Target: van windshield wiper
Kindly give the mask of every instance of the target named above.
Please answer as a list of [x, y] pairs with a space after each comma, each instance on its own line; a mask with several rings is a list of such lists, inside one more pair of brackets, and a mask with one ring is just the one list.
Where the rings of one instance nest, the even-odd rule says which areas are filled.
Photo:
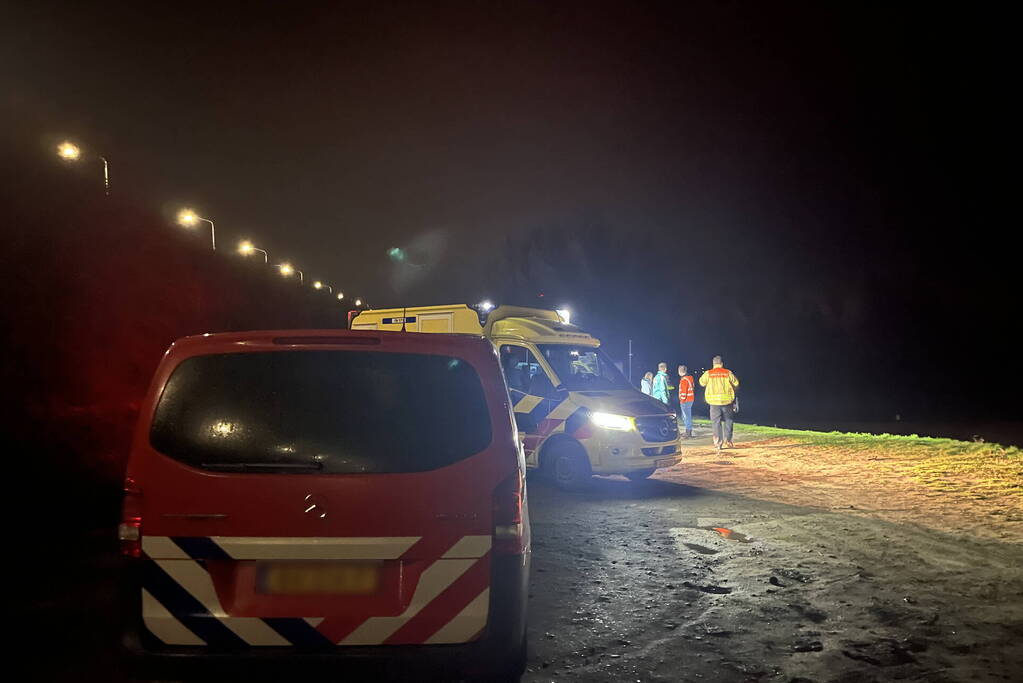
[[234, 463], [201, 463], [201, 467], [205, 469], [223, 471], [255, 471], [288, 470], [319, 471], [323, 469], [323, 462], [312, 461], [310, 462], [280, 462], [276, 463], [270, 462]]

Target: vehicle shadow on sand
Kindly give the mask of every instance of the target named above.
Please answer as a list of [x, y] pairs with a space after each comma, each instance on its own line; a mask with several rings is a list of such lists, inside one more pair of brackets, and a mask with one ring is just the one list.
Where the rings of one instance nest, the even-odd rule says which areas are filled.
[[673, 498], [695, 498], [708, 495], [708, 491], [702, 488], [659, 479], [655, 477], [639, 481], [631, 481], [620, 475], [594, 476], [584, 489], [577, 491], [560, 491], [554, 484], [539, 476], [531, 476], [528, 481], [530, 491], [542, 496], [554, 495], [567, 496], [590, 501]]

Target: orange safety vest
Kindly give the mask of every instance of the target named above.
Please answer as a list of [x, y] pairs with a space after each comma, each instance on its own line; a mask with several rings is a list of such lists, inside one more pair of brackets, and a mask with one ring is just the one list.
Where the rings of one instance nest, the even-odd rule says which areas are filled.
[[695, 401], [695, 386], [693, 376], [687, 375], [680, 378], [679, 389], [679, 399], [680, 403], [690, 403]]
[[701, 386], [706, 387], [705, 400], [710, 405], [729, 405], [735, 401], [735, 389], [739, 384], [737, 377], [728, 369], [718, 366], [704, 372], [699, 381]]

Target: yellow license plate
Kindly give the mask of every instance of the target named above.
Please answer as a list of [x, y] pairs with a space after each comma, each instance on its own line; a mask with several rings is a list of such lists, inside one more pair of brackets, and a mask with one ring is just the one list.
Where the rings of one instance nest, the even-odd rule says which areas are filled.
[[375, 593], [379, 585], [380, 568], [378, 563], [290, 562], [286, 563], [269, 563], [259, 567], [257, 572], [258, 582], [259, 593], [285, 595], [336, 594], [363, 595]]

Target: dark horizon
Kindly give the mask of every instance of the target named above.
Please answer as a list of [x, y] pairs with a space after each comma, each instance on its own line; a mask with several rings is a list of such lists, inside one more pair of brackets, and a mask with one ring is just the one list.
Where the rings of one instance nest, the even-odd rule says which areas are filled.
[[[246, 238], [378, 307], [480, 301], [572, 307], [579, 323], [604, 339], [609, 353], [624, 362], [628, 338], [634, 342], [634, 377], [660, 360], [699, 369], [719, 352], [743, 380], [752, 417], [856, 421], [1019, 420], [1010, 385], [1017, 367], [1010, 331], [1018, 288], [1006, 277], [1012, 256], [986, 235], [997, 231], [1002, 185], [991, 159], [1002, 136], [998, 99], [1003, 44], [997, 17], [917, 8], [827, 8], [799, 3], [769, 8], [728, 4], [699, 8], [664, 5], [516, 4], [422, 6], [394, 3], [363, 6], [174, 9], [111, 5], [102, 8], [36, 4], [6, 9], [0, 62], [5, 130], [17, 138], [11, 159], [49, 164], [53, 143], [66, 136], [83, 142], [85, 154], [109, 157], [114, 198], [167, 221], [186, 203], [215, 218], [224, 251]], [[1000, 366], [993, 391], [970, 383], [986, 362]], [[63, 170], [81, 182], [98, 182], [95, 166]], [[403, 263], [387, 256], [394, 246], [410, 255]]]

